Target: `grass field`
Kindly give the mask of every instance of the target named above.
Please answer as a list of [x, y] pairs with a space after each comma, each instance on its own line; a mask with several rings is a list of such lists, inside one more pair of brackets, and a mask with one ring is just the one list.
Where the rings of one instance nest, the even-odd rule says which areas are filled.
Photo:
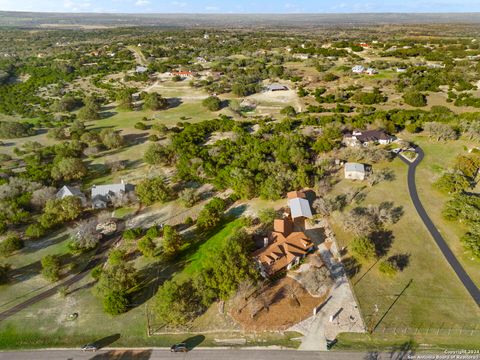
[[[384, 201], [391, 201], [396, 206], [402, 206], [404, 214], [398, 222], [390, 227], [392, 243], [387, 245], [387, 256], [402, 254], [408, 256], [408, 266], [391, 280], [377, 270], [379, 264], [374, 262], [362, 264], [358, 272], [351, 280], [368, 328], [372, 328], [378, 324], [378, 328], [409, 327], [430, 328], [474, 328], [480, 315], [479, 309], [448, 264], [416, 213], [408, 193], [407, 182], [407, 166], [397, 158], [391, 163], [382, 165], [393, 169], [396, 177], [394, 181], [381, 183], [372, 188], [367, 188], [368, 193], [363, 204], [378, 204]], [[354, 237], [342, 228], [339, 213], [333, 215], [332, 224], [340, 247], [347, 246]], [[348, 188], [363, 186], [359, 183], [343, 180], [335, 186], [335, 193], [344, 193]], [[413, 280], [409, 287], [405, 289], [410, 280]], [[378, 305], [378, 311], [374, 310]], [[404, 294], [400, 295], [405, 288]]]

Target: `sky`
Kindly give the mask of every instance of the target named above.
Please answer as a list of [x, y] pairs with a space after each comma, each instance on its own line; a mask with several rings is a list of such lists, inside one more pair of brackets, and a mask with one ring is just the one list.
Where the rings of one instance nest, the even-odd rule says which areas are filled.
[[382, 12], [480, 12], [480, 0], [0, 0], [0, 10], [9, 11], [74, 12], [99, 12], [122, 13], [359, 13]]

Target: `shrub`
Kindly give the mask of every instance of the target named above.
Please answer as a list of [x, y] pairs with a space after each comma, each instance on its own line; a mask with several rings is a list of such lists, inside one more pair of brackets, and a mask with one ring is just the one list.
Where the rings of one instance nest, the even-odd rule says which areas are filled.
[[102, 273], [103, 269], [102, 270], [103, 265], [98, 265], [92, 269], [91, 273], [90, 273], [92, 278], [95, 280], [99, 280], [100, 277]]
[[157, 248], [151, 237], [145, 236], [138, 243], [138, 248], [145, 257], [154, 257], [156, 253]]
[[165, 180], [161, 177], [157, 177], [153, 178], [147, 179], [137, 185], [136, 189], [136, 193], [139, 199], [142, 203], [146, 205], [150, 205], [158, 201], [165, 202], [171, 198], [171, 189], [165, 184]]
[[137, 122], [134, 126], [135, 129], [143, 130], [147, 130], [148, 128], [148, 127], [145, 123], [141, 122]]
[[121, 291], [111, 291], [106, 293], [103, 299], [103, 308], [106, 313], [112, 315], [118, 315], [123, 313], [127, 311], [128, 306], [129, 302], [127, 297], [125, 293]]
[[185, 207], [191, 207], [197, 203], [200, 199], [200, 197], [195, 189], [191, 188], [187, 188], [187, 189], [182, 190], [179, 195], [179, 198], [182, 203]]
[[422, 107], [427, 105], [427, 100], [425, 95], [419, 92], [413, 91], [412, 91], [405, 93], [403, 96], [403, 100], [404, 100], [406, 104], [416, 107]]
[[37, 239], [45, 235], [46, 231], [40, 224], [36, 223], [35, 223], [28, 226], [25, 231], [25, 235], [31, 239]]
[[355, 256], [365, 260], [369, 260], [375, 258], [376, 254], [375, 246], [372, 240], [367, 237], [358, 237], [353, 240], [349, 246], [351, 251]]
[[382, 261], [379, 266], [379, 271], [388, 276], [392, 276], [396, 275], [398, 271], [398, 267], [393, 262], [386, 260], [384, 261]]
[[14, 234], [10, 234], [6, 239], [1, 242], [0, 243], [0, 256], [2, 256], [7, 257], [11, 255], [16, 251], [20, 250], [24, 247], [24, 243], [18, 236]]
[[4, 265], [0, 265], [0, 285], [5, 284], [8, 282], [9, 278], [8, 274], [11, 268], [11, 265], [7, 264], [2, 264]]
[[205, 99], [202, 101], [202, 105], [211, 111], [218, 111], [220, 110], [222, 106], [222, 102], [218, 97], [214, 96], [209, 96], [209, 97]]
[[128, 229], [123, 232], [122, 236], [124, 240], [131, 241], [135, 240], [141, 237], [143, 232], [142, 228], [130, 228], [132, 229]]
[[146, 236], [153, 239], [158, 237], [161, 235], [161, 231], [157, 225], [152, 225], [147, 231], [145, 235]]
[[47, 255], [41, 259], [42, 271], [41, 271], [43, 276], [48, 280], [52, 282], [58, 281], [60, 277], [60, 273], [61, 265], [59, 257], [56, 255]]

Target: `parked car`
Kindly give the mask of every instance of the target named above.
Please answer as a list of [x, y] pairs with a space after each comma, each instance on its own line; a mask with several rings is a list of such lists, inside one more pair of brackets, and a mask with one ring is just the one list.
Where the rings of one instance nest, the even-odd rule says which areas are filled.
[[188, 352], [188, 348], [186, 344], [187, 343], [178, 343], [180, 344], [175, 344], [171, 346], [171, 352]]
[[87, 345], [82, 346], [81, 350], [85, 352], [88, 351], [92, 351], [94, 352], [98, 350], [98, 347], [96, 345], [92, 344], [85, 344]]

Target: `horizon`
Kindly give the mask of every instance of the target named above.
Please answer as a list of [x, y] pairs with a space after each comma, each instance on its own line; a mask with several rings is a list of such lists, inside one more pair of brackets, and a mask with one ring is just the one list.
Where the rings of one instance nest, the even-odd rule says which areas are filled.
[[421, 14], [425, 13], [438, 14], [461, 13], [475, 13], [480, 12], [480, 2], [473, 0], [460, 0], [454, 4], [446, 0], [396, 0], [386, 3], [379, 0], [373, 0], [361, 3], [353, 0], [345, 0], [335, 3], [323, 0], [318, 1], [312, 0], [283, 1], [267, 0], [260, 2], [250, 0], [240, 3], [230, 0], [221, 1], [217, 0], [173, 0], [167, 1], [145, 0], [99, 0], [94, 2], [90, 0], [45, 0], [41, 1], [29, 0], [0, 0], [0, 11], [13, 12], [68, 13], [130, 14], [134, 15], [145, 14], [213, 14], [225, 15], [229, 14], [260, 15], [266, 15], [281, 14], [285, 15], [298, 14], [308, 15], [319, 14], [381, 14], [385, 13], [398, 14]]

